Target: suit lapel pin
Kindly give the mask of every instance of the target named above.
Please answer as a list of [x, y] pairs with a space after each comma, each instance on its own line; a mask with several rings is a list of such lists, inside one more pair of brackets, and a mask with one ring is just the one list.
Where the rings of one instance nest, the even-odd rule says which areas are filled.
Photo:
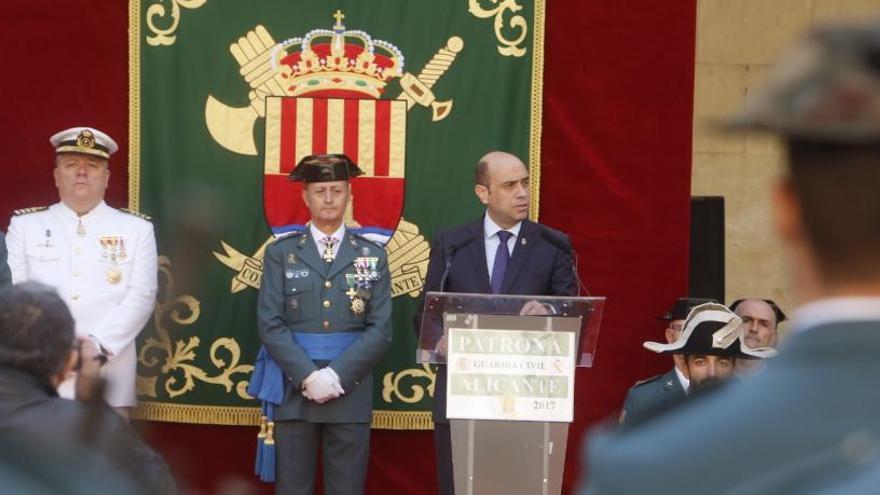
[[297, 260], [296, 254], [292, 253], [289, 253], [287, 257], [287, 260], [288, 264], [296, 264]]
[[522, 237], [524, 238], [521, 238], [521, 245], [524, 246], [528, 243], [527, 242], [526, 238]]
[[361, 250], [361, 254], [366, 257], [367, 256], [369, 256], [370, 252], [370, 248], [366, 246], [363, 246]]
[[303, 246], [306, 242], [308, 238], [308, 234], [303, 234], [300, 239], [300, 240], [298, 244], [299, 246]]

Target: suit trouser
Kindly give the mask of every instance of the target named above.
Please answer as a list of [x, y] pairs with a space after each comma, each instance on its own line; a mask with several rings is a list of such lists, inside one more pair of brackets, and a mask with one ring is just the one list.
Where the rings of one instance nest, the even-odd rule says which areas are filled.
[[324, 494], [329, 495], [361, 495], [364, 491], [369, 455], [370, 423], [313, 423], [302, 421], [275, 421], [274, 433], [276, 444], [276, 479], [275, 494], [280, 495], [312, 495], [314, 491], [318, 452], [321, 451], [324, 483]]
[[450, 425], [447, 423], [440, 423], [434, 422], [434, 433], [438, 487], [438, 495], [454, 495], [454, 484], [452, 460], [451, 445], [451, 436]]

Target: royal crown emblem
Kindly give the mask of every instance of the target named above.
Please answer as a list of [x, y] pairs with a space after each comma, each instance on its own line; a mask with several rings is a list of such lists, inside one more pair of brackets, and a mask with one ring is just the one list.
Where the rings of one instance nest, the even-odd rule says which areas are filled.
[[[279, 43], [260, 25], [230, 45], [230, 52], [242, 68], [240, 72], [250, 86], [250, 107], [232, 108], [209, 96], [206, 105], [206, 123], [213, 138], [226, 149], [243, 154], [257, 154], [252, 131], [257, 118], [265, 118], [263, 199], [267, 223], [275, 236], [304, 229], [310, 214], [301, 202], [289, 200], [300, 196], [303, 184], [286, 180], [300, 159], [311, 154], [344, 153], [359, 165], [366, 175], [352, 183], [352, 198], [344, 220], [349, 229], [387, 246], [392, 280], [392, 296], [418, 297], [423, 287], [431, 248], [416, 226], [402, 218], [408, 111], [419, 106], [431, 108], [433, 121], [441, 120], [451, 113], [452, 100], [438, 101], [430, 89], [449, 68], [463, 47], [462, 39], [453, 35], [416, 76], [405, 71], [404, 53], [393, 43], [375, 38], [362, 30], [345, 28], [342, 11], [335, 12], [333, 29], [314, 29]], [[261, 286], [262, 260], [269, 239], [250, 257], [222, 241], [223, 252], [213, 252], [220, 263], [237, 272], [229, 286], [232, 293]], [[386, 97], [393, 82], [398, 81], [401, 92], [393, 98]]]
[[281, 76], [287, 83], [286, 91], [289, 96], [303, 95], [336, 97], [347, 96], [380, 98], [388, 81], [403, 76], [404, 58], [400, 50], [389, 42], [374, 39], [364, 31], [346, 29], [342, 22], [344, 15], [338, 11], [335, 15], [336, 23], [332, 29], [314, 29], [301, 38], [293, 38], [278, 44], [273, 50], [272, 65], [279, 68]]
[[209, 94], [205, 106], [205, 118], [209, 132], [214, 140], [229, 151], [246, 155], [258, 155], [253, 133], [256, 119], [266, 117], [266, 101], [268, 97], [307, 96], [318, 98], [359, 98], [378, 99], [387, 94], [393, 81], [399, 81], [400, 93], [392, 98], [405, 101], [408, 110], [418, 106], [430, 108], [433, 122], [446, 118], [452, 110], [452, 100], [439, 101], [431, 89], [450, 67], [464, 47], [463, 39], [452, 35], [417, 75], [405, 71], [404, 56], [401, 50], [392, 43], [377, 39], [362, 30], [348, 30], [342, 22], [345, 16], [341, 11], [336, 11], [333, 29], [314, 29], [299, 37], [277, 42], [263, 25], [258, 25], [229, 46], [229, 51], [241, 68], [239, 72], [251, 89], [249, 93], [250, 105], [242, 108], [230, 107]]

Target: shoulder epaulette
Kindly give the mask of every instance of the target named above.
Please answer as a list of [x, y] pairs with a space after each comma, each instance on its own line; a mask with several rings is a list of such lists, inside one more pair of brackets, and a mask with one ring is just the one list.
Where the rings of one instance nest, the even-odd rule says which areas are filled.
[[350, 235], [354, 236], [359, 240], [365, 242], [374, 246], [380, 249], [386, 249], [383, 245], [376, 241], [367, 237], [363, 234], [355, 232], [350, 232]]
[[38, 207], [33, 207], [14, 210], [13, 215], [15, 216], [19, 216], [28, 214], [47, 210], [49, 208], [46, 206], [42, 206]]
[[120, 208], [119, 210], [125, 213], [129, 214], [147, 221], [152, 221], [151, 217], [147, 215], [124, 208]]
[[654, 381], [662, 376], [662, 374], [658, 374], [649, 378], [644, 379], [636, 382], [634, 386], [635, 387], [637, 387]]
[[272, 244], [279, 242], [283, 240], [293, 238], [302, 235], [305, 231], [297, 230], [290, 231], [279, 234], [272, 240]]

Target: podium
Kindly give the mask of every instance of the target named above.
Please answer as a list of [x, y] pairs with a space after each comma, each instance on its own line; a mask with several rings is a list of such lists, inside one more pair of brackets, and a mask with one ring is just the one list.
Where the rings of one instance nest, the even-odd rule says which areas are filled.
[[574, 367], [589, 367], [593, 364], [605, 297], [567, 297], [427, 292], [416, 359], [421, 363], [446, 364], [446, 411], [450, 421], [455, 495], [560, 494], [569, 424], [573, 419]]

